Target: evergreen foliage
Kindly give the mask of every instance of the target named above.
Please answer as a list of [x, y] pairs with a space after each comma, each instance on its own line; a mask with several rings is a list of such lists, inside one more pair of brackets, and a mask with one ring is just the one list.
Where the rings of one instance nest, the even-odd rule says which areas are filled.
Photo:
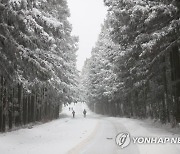
[[160, 119], [162, 123], [170, 122], [174, 125], [178, 122], [180, 122], [180, 84], [180, 60], [179, 56], [180, 52], [180, 2], [177, 0], [171, 1], [163, 0], [159, 1], [155, 0], [104, 0], [105, 5], [108, 7], [108, 13], [95, 47], [92, 51], [92, 55], [84, 67], [84, 68], [88, 74], [84, 77], [86, 82], [85, 86], [87, 95], [85, 98], [91, 108], [100, 113], [105, 114], [144, 118], [149, 117], [156, 119]]
[[73, 102], [77, 100], [76, 91], [78, 74], [76, 68], [76, 54], [78, 38], [71, 35], [72, 27], [67, 19], [70, 15], [66, 0], [55, 0], [51, 1], [45, 0], [0, 0], [0, 64], [1, 68], [0, 73], [1, 78], [0, 89], [0, 131], [5, 131], [8, 124], [10, 129], [14, 125], [20, 125], [35, 121], [50, 120], [59, 116], [59, 110], [62, 104]]

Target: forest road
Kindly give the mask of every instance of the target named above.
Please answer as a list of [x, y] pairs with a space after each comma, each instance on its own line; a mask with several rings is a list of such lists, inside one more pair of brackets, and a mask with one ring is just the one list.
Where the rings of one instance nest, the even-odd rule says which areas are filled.
[[[37, 125], [33, 125], [33, 127], [19, 129], [15, 131], [0, 134], [0, 154], [65, 154], [180, 154], [180, 144], [168, 144], [170, 143], [162, 144], [135, 144], [131, 142], [128, 146], [122, 149], [121, 147], [116, 144], [115, 140], [117, 135], [122, 132], [129, 133], [131, 137], [163, 137], [175, 138], [180, 137], [179, 129], [178, 131], [173, 133], [171, 129], [165, 130], [161, 125], [158, 127], [154, 125], [151, 120], [142, 120], [127, 118], [113, 117], [109, 117], [95, 114], [89, 110], [86, 104], [82, 103], [77, 103], [79, 104], [66, 106], [60, 114], [60, 118], [47, 123]], [[82, 112], [85, 108], [87, 111], [87, 116], [85, 119]], [[72, 107], [76, 114], [74, 119], [72, 116]]]
[[68, 154], [139, 154], [138, 146], [135, 145], [135, 144], [128, 146], [128, 148], [121, 149], [121, 147], [116, 144], [115, 139], [118, 133], [123, 132], [128, 132], [128, 131], [124, 125], [114, 118], [105, 117], [101, 116], [94, 115], [90, 115], [86, 120], [91, 119], [95, 119], [98, 121], [94, 130], [86, 139], [81, 142], [75, 147], [68, 152]]
[[180, 152], [180, 148], [179, 144], [168, 144], [170, 143], [164, 144], [136, 144], [132, 143], [132, 139], [131, 138], [131, 143], [126, 147], [122, 149], [121, 147], [117, 145], [115, 141], [116, 137], [119, 133], [126, 132], [133, 136], [145, 137], [149, 136], [150, 137], [168, 137], [170, 138], [179, 136], [178, 134], [174, 134], [160, 128], [155, 127], [145, 122], [138, 120], [125, 118], [121, 118], [109, 117], [100, 116], [93, 114], [95, 115], [89, 115], [87, 119], [85, 120], [91, 119], [95, 119], [98, 121], [96, 127], [95, 127], [93, 132], [84, 140], [75, 147], [74, 148], [70, 150], [68, 154], [169, 154], [169, 153], [173, 154], [177, 154]]

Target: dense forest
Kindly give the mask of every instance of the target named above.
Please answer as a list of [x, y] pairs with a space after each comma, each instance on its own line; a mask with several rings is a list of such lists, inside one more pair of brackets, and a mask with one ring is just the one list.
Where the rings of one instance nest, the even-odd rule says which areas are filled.
[[0, 131], [4, 132], [15, 127], [20, 127], [26, 124], [38, 121], [46, 121], [58, 118], [62, 104], [73, 102], [77, 100], [76, 90], [77, 84], [78, 72], [76, 68], [76, 52], [78, 48], [78, 38], [71, 35], [72, 27], [68, 20], [70, 14], [66, 0], [0, 0]]
[[106, 18], [103, 24], [97, 41], [92, 51], [92, 56], [86, 60], [81, 75], [80, 82], [78, 72], [76, 68], [76, 52], [78, 49], [78, 37], [71, 35], [72, 27], [68, 20], [70, 13], [67, 4], [67, 0], [0, 0], [0, 107], [0, 133], [9, 130], [39, 121], [45, 122], [54, 119], [58, 118], [62, 105], [68, 103], [75, 102], [79, 100], [87, 102], [89, 106], [94, 112], [114, 116], [122, 116], [138, 118], [150, 118], [159, 120], [163, 123], [171, 123], [173, 127], [180, 122], [180, 0], [104, 0], [104, 3], [108, 9]]
[[115, 116], [122, 116], [138, 118], [150, 118], [159, 120], [163, 123], [171, 123], [174, 127], [180, 120], [180, 0], [103, 0], [108, 9], [108, 13], [103, 25], [96, 44], [92, 51], [92, 56], [86, 60], [82, 71], [80, 85], [81, 89], [85, 94], [80, 98], [88, 103], [89, 107], [97, 113]]

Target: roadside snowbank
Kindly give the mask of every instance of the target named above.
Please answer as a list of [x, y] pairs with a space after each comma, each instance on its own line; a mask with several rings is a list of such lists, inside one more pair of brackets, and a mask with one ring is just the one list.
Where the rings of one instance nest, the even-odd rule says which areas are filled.
[[[93, 131], [97, 124], [97, 120], [93, 119], [89, 119], [87, 120], [84, 118], [82, 113], [84, 108], [88, 109], [85, 104], [80, 104], [76, 105], [71, 105], [71, 107], [73, 107], [76, 112], [76, 118], [73, 119], [71, 115], [71, 111], [69, 111], [69, 107], [68, 106], [63, 108], [63, 111], [60, 116], [65, 118], [60, 119], [44, 124], [35, 126], [31, 129], [26, 128], [11, 132], [8, 132], [4, 134], [0, 134], [0, 153], [5, 154], [51, 154], [49, 153], [56, 154], [65, 154], [79, 143], [88, 137]], [[89, 115], [90, 111], [88, 110]]]

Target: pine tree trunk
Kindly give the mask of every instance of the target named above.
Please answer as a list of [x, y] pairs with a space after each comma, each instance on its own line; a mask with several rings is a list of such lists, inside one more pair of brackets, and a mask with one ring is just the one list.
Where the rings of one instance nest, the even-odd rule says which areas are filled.
[[15, 91], [13, 90], [15, 90], [13, 86], [12, 93], [12, 98], [13, 96], [12, 101], [12, 124], [14, 128], [15, 125]]
[[7, 86], [6, 88], [7, 84], [6, 86], [6, 80], [4, 80], [4, 89], [3, 94], [4, 92], [3, 101], [3, 132], [7, 131], [6, 130], [7, 118], [7, 111], [8, 113], [7, 108]]
[[167, 80], [166, 65], [166, 57], [164, 56], [162, 60], [163, 68], [163, 82], [164, 88], [163, 103], [163, 110], [162, 108], [163, 112], [163, 120], [162, 118], [163, 121], [161, 122], [166, 123], [168, 121], [168, 117], [169, 115], [167, 111], [169, 111], [167, 109], [167, 105], [168, 101], [167, 103], [168, 90], [167, 83], [168, 85]]
[[31, 121], [34, 122], [35, 122], [35, 98], [33, 92], [31, 95]]
[[9, 102], [9, 129], [12, 129], [13, 123], [13, 89], [8, 90], [10, 91]]
[[26, 116], [26, 122], [28, 125], [29, 121], [28, 122], [29, 117], [28, 119], [29, 115], [28, 108], [29, 107], [28, 103], [29, 105], [28, 99], [28, 95], [25, 100], [26, 100], [26, 114], [25, 112]]
[[4, 78], [5, 77], [1, 76], [0, 89], [0, 132], [4, 131], [3, 130], [3, 98], [4, 84]]
[[27, 98], [28, 100], [28, 123], [32, 122], [31, 117], [31, 98], [29, 94]]
[[19, 113], [18, 120], [18, 125], [22, 125], [23, 117], [23, 89], [22, 84], [18, 84], [18, 105], [19, 111], [18, 109]]
[[179, 72], [180, 68], [180, 64], [179, 51], [178, 46], [174, 46], [170, 54], [171, 70], [171, 74], [172, 84], [173, 94], [175, 98], [174, 115], [176, 119], [177, 122], [180, 122], [180, 70]]

